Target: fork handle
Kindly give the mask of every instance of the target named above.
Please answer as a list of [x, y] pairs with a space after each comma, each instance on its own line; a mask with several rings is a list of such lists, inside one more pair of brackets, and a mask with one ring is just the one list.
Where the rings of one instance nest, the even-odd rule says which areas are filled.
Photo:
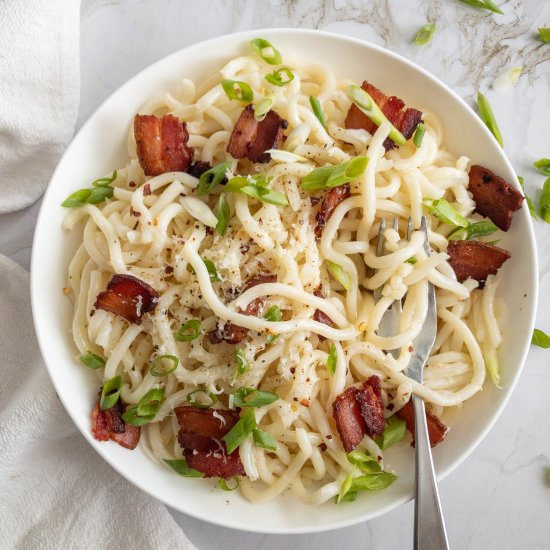
[[420, 397], [412, 395], [415, 420], [415, 511], [414, 550], [448, 550], [449, 546], [439, 497], [432, 457], [426, 420], [424, 400]]

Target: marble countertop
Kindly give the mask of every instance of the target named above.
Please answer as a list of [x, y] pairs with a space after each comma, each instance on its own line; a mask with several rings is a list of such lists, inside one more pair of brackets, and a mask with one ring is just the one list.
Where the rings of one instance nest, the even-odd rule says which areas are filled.
[[[533, 160], [550, 156], [550, 48], [534, 38], [538, 27], [550, 27], [550, 2], [546, 0], [497, 0], [506, 14], [496, 15], [466, 6], [455, 0], [324, 0], [263, 0], [205, 1], [195, 0], [82, 0], [81, 55], [81, 100], [77, 129], [104, 99], [129, 78], [159, 58], [188, 45], [217, 35], [254, 28], [277, 27], [317, 28], [360, 38], [381, 45], [421, 65], [454, 89], [471, 105], [478, 89], [487, 94], [505, 139], [505, 150], [517, 172], [525, 177], [527, 193], [537, 199], [544, 179], [532, 169]], [[550, 485], [545, 480], [546, 467], [550, 464], [550, 422], [549, 375], [550, 351], [532, 347], [523, 375], [508, 405], [492, 431], [468, 459], [439, 486], [452, 548], [462, 549], [547, 548], [550, 531]], [[173, 511], [174, 518], [199, 549], [234, 547], [241, 549], [374, 548], [392, 549], [412, 547], [413, 507], [411, 502], [378, 519], [351, 528], [308, 536], [283, 536], [248, 534], [212, 526]], [[32, 237], [39, 203], [23, 211], [0, 216], [0, 251], [29, 269]], [[537, 326], [550, 334], [549, 292], [550, 288], [550, 225], [535, 221], [539, 252], [541, 289]], [[495, 77], [511, 66], [523, 65], [523, 71], [517, 86], [497, 93], [490, 86]], [[438, 28], [432, 42], [422, 47], [412, 44], [416, 30], [427, 22], [434, 22]]]

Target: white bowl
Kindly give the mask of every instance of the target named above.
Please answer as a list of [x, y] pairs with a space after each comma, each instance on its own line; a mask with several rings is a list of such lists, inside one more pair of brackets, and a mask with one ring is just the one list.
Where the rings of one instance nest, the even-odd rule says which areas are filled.
[[[249, 40], [260, 36], [272, 41], [281, 51], [322, 63], [339, 76], [351, 78], [360, 83], [366, 78], [382, 89], [400, 96], [409, 105], [434, 113], [442, 123], [445, 147], [453, 153], [467, 155], [476, 163], [485, 165], [509, 181], [516, 182], [514, 171], [498, 144], [475, 113], [451, 90], [427, 72], [409, 61], [382, 48], [354, 39], [319, 31], [277, 29], [245, 32], [216, 38], [184, 49], [157, 62], [130, 80], [105, 101], [76, 135], [57, 168], [44, 198], [37, 223], [33, 248], [31, 282], [33, 314], [40, 347], [58, 395], [78, 428], [94, 449], [122, 475], [138, 487], [181, 512], [222, 526], [265, 533], [304, 533], [345, 527], [381, 515], [412, 498], [414, 453], [406, 443], [387, 452], [388, 460], [401, 476], [386, 490], [364, 494], [353, 504], [336, 505], [331, 501], [319, 507], [308, 507], [288, 494], [268, 504], [251, 504], [237, 492], [226, 493], [217, 488], [215, 481], [182, 478], [153, 463], [139, 448], [131, 452], [112, 442], [97, 442], [90, 433], [90, 411], [97, 394], [97, 378], [74, 360], [76, 350], [70, 335], [72, 307], [61, 291], [66, 284], [68, 262], [76, 248], [79, 235], [62, 232], [61, 224], [66, 211], [59, 205], [72, 191], [126, 163], [126, 135], [133, 116], [141, 104], [153, 95], [171, 88], [184, 76], [196, 79], [249, 49]], [[537, 261], [534, 236], [528, 210], [525, 206], [515, 214], [511, 230], [503, 237], [502, 246], [512, 252], [512, 258], [503, 266], [499, 294], [505, 297], [514, 328], [506, 332], [501, 351], [503, 390], [497, 390], [488, 379], [483, 390], [468, 401], [443, 444], [433, 451], [439, 480], [454, 470], [478, 445], [501, 413], [519, 377], [530, 343], [537, 297]]]

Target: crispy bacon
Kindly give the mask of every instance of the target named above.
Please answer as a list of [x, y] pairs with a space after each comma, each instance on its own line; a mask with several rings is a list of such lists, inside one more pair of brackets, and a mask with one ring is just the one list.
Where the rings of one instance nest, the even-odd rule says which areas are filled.
[[469, 241], [462, 240], [458, 241], [449, 241], [447, 252], [449, 255], [449, 263], [455, 272], [458, 281], [462, 282], [469, 278], [475, 279], [481, 283], [485, 282], [489, 275], [494, 275], [507, 259], [511, 257], [509, 252], [496, 246], [478, 241]]
[[149, 176], [156, 176], [166, 172], [177, 171], [185, 172], [189, 167], [193, 157], [193, 149], [187, 146], [189, 135], [187, 131], [185, 122], [180, 123], [178, 119], [171, 115], [166, 115], [161, 118], [151, 115], [138, 115], [134, 119], [134, 132], [139, 162], [145, 174]]
[[[213, 344], [217, 344], [224, 342], [231, 344], [238, 344], [247, 336], [248, 332], [247, 328], [229, 322], [222, 326], [218, 325], [215, 330], [209, 333], [209, 341]], [[277, 277], [273, 275], [258, 275], [249, 280], [243, 288], [239, 295], [251, 288], [260, 284], [269, 283], [273, 283], [277, 281]], [[245, 309], [240, 311], [244, 314], [253, 316], [257, 315], [263, 303], [264, 299], [259, 297], [249, 303]]]
[[469, 190], [472, 194], [476, 205], [476, 211], [482, 215], [490, 218], [493, 223], [503, 231], [508, 231], [511, 224], [513, 212], [520, 208], [524, 199], [523, 195], [503, 179], [495, 174], [491, 170], [479, 165], [473, 165], [470, 170], [469, 175]]
[[[438, 417], [428, 410], [426, 410], [426, 418], [431, 448], [440, 443], [444, 439], [448, 429], [440, 420]], [[412, 434], [413, 438], [411, 445], [414, 446], [415, 425], [414, 414], [414, 408], [411, 400], [409, 400], [404, 407], [397, 412], [396, 415], [405, 422], [407, 430]]]
[[188, 466], [197, 470], [203, 473], [205, 477], [218, 477], [226, 479], [230, 479], [234, 476], [245, 476], [246, 474], [243, 466], [240, 460], [239, 451], [235, 450], [232, 454], [228, 455], [224, 452], [207, 451], [197, 451], [187, 450], [183, 453], [186, 458]]
[[288, 122], [282, 118], [274, 111], [270, 110], [262, 121], [259, 122], [254, 119], [254, 109], [252, 105], [248, 105], [242, 112], [236, 123], [229, 140], [227, 151], [235, 158], [240, 159], [247, 158], [252, 162], [266, 163], [270, 161], [271, 156], [264, 151], [277, 147], [283, 139], [284, 131], [288, 126]]
[[[395, 96], [388, 97], [377, 88], [364, 80], [362, 87], [373, 99], [388, 119], [403, 135], [407, 139], [411, 138], [416, 128], [421, 121], [423, 113], [413, 108], [405, 108], [405, 103], [399, 98]], [[352, 104], [347, 114], [345, 122], [346, 128], [359, 129], [364, 129], [373, 135], [377, 127], [356, 105]], [[388, 137], [384, 142], [384, 146], [386, 151], [396, 147], [395, 143]]]
[[315, 235], [317, 239], [320, 239], [325, 225], [338, 205], [351, 195], [350, 187], [349, 184], [345, 184], [333, 188], [328, 192], [321, 204], [319, 211], [317, 212], [316, 219]]
[[381, 398], [380, 379], [376, 376], [371, 376], [368, 380], [364, 381], [360, 388], [353, 386], [349, 387], [337, 397], [333, 404], [333, 414], [342, 443], [346, 452], [351, 452], [361, 441], [366, 433], [372, 438], [382, 434], [384, 427], [383, 403]]
[[[316, 309], [313, 315], [313, 319], [318, 322], [322, 323], [328, 326], [332, 327], [333, 323], [330, 317], [320, 310]], [[313, 293], [317, 297], [325, 298], [320, 287], [316, 288]], [[319, 339], [322, 341], [326, 340], [325, 336], [318, 335]]]
[[125, 407], [119, 400], [113, 408], [101, 412], [98, 399], [92, 411], [92, 433], [97, 441], [105, 441], [112, 440], [124, 447], [130, 449], [134, 449], [139, 443], [141, 428], [127, 423], [122, 419], [122, 415], [125, 411]]
[[107, 285], [107, 290], [102, 292], [97, 296], [94, 307], [98, 309], [102, 309], [119, 315], [131, 322], [140, 325], [143, 314], [150, 312], [154, 310], [159, 299], [159, 295], [156, 290], [146, 283], [135, 277], [130, 275], [114, 275]]

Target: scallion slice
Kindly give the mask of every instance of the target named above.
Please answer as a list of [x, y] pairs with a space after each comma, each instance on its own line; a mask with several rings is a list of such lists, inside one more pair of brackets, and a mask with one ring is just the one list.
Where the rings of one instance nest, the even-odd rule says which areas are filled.
[[376, 126], [380, 126], [383, 122], [387, 122], [390, 126], [389, 138], [396, 144], [400, 146], [405, 145], [407, 140], [401, 133], [387, 118], [382, 112], [379, 107], [369, 94], [359, 86], [351, 85], [347, 89], [347, 94], [349, 98]]
[[534, 161], [534, 166], [539, 173], [546, 176], [550, 176], [550, 159], [546, 158], [542, 158], [535, 162]]
[[250, 86], [246, 83], [242, 81], [238, 81], [227, 79], [221, 81], [222, 87], [228, 97], [232, 100], [237, 100], [243, 102], [251, 102], [253, 99], [253, 92]]
[[274, 97], [268, 96], [259, 102], [254, 108], [254, 117], [256, 121], [260, 122], [265, 119], [266, 116], [270, 110], [273, 105]]
[[503, 14], [502, 10], [491, 0], [460, 0], [461, 2], [480, 9], [484, 9], [499, 14]]
[[346, 477], [343, 482], [340, 488], [340, 491], [336, 499], [337, 504], [343, 501], [346, 496], [350, 491], [352, 486], [353, 480], [353, 472], [350, 472]]
[[417, 127], [417, 128], [413, 137], [413, 141], [414, 145], [418, 148], [420, 148], [422, 142], [426, 131], [424, 124], [420, 123]]
[[480, 92], [478, 92], [477, 100], [477, 104], [479, 112], [481, 118], [493, 135], [499, 144], [503, 147], [503, 141], [502, 136], [495, 118], [489, 103], [485, 96]]
[[193, 468], [189, 467], [185, 459], [176, 460], [172, 460], [164, 459], [164, 462], [177, 473], [182, 476], [187, 477], [198, 477], [196, 478], [204, 477], [203, 473]]
[[199, 182], [195, 192], [200, 197], [209, 193], [226, 178], [226, 172], [232, 167], [232, 161], [227, 161], [218, 164], [205, 172], [199, 177]]
[[482, 344], [481, 348], [482, 354], [484, 361], [487, 374], [489, 374], [495, 386], [500, 389], [502, 388], [501, 381], [500, 368], [497, 355], [495, 349], [488, 346]]
[[539, 214], [542, 220], [546, 222], [546, 223], [550, 223], [550, 176], [543, 185], [542, 193], [540, 199], [539, 210]]
[[550, 28], [538, 28], [539, 37], [544, 43], [549, 44], [550, 44]]
[[152, 376], [160, 377], [165, 376], [175, 371], [178, 366], [179, 362], [178, 356], [170, 355], [167, 354], [158, 356], [154, 359], [151, 367], [150, 372]]
[[268, 433], [262, 430], [258, 429], [254, 429], [252, 433], [254, 442], [256, 446], [267, 449], [273, 451], [277, 451], [277, 445], [275, 441], [272, 436]]
[[423, 204], [432, 214], [445, 224], [453, 225], [464, 228], [469, 226], [470, 222], [459, 213], [449, 202], [444, 199], [433, 200], [431, 199], [423, 199]]
[[216, 225], [216, 230], [219, 235], [223, 236], [227, 229], [229, 221], [230, 215], [230, 209], [226, 197], [224, 193], [222, 193], [219, 198], [216, 210], [216, 215], [218, 222]]
[[257, 427], [257, 425], [253, 409], [248, 409], [240, 419], [228, 433], [222, 438], [226, 444], [227, 453], [231, 454]]
[[203, 259], [203, 261], [207, 269], [209, 275], [210, 281], [214, 282], [218, 282], [221, 280], [218, 273], [215, 265], [212, 260], [208, 259]]
[[522, 188], [525, 199], [527, 203], [530, 214], [533, 219], [538, 220], [538, 217], [535, 206], [530, 196], [529, 196], [525, 193], [524, 184], [524, 178], [520, 176], [517, 176], [519, 182]]
[[221, 478], [218, 481], [218, 486], [223, 490], [229, 492], [235, 490], [239, 487], [240, 482], [238, 477], [234, 475], [231, 479], [233, 480], [233, 484], [231, 486], [228, 484], [228, 480]]
[[354, 450], [347, 454], [348, 461], [360, 469], [362, 473], [367, 474], [377, 473], [382, 471], [381, 467], [377, 459], [358, 450]]
[[331, 343], [327, 360], [327, 368], [330, 374], [334, 375], [336, 371], [338, 356], [337, 349], [334, 343]]
[[382, 436], [376, 439], [376, 441], [381, 450], [385, 450], [397, 443], [401, 442], [404, 436], [406, 428], [406, 423], [395, 415], [391, 415], [387, 420]]
[[533, 332], [531, 343], [533, 345], [546, 349], [550, 348], [550, 336], [543, 331], [535, 328]]
[[418, 45], [424, 45], [428, 43], [432, 38], [434, 34], [436, 29], [435, 24], [429, 23], [422, 26], [417, 33], [415, 37], [415, 43]]
[[312, 110], [316, 117], [324, 128], [327, 129], [328, 127], [324, 114], [320, 101], [314, 96], [309, 96], [309, 100]]
[[333, 262], [328, 261], [328, 270], [333, 277], [348, 291], [351, 290], [351, 280], [349, 274], [343, 270], [341, 266]]
[[197, 319], [192, 319], [181, 325], [176, 335], [176, 340], [182, 342], [186, 342], [191, 341], [197, 338], [201, 335], [201, 321]]
[[97, 204], [103, 202], [104, 200], [113, 196], [114, 191], [110, 184], [117, 179], [117, 171], [115, 170], [111, 177], [100, 178], [94, 181], [91, 188], [81, 189], [75, 192], [68, 197], [61, 204], [61, 206], [69, 208], [79, 207], [88, 204]]
[[385, 489], [394, 482], [397, 478], [395, 474], [388, 472], [378, 472], [355, 477], [353, 480], [351, 489], [356, 491], [363, 490], [378, 490]]
[[[264, 316], [265, 319], [272, 322], [280, 322], [282, 319], [282, 313], [280, 309], [277, 305], [272, 305], [267, 311]], [[271, 344], [276, 341], [278, 337], [277, 335], [269, 334], [266, 339], [267, 343]]]
[[346, 162], [336, 165], [320, 167], [313, 170], [302, 179], [301, 185], [304, 190], [311, 191], [323, 189], [329, 189], [354, 181], [363, 175], [366, 169], [368, 162], [368, 157], [359, 156], [353, 158]]
[[278, 400], [280, 398], [274, 393], [253, 388], [240, 388], [233, 393], [233, 407], [260, 407], [268, 405]]
[[122, 384], [122, 376], [116, 376], [106, 381], [102, 389], [100, 400], [100, 409], [103, 411], [110, 409], [117, 403], [120, 395]]
[[272, 204], [278, 206], [285, 206], [289, 204], [286, 196], [279, 192], [265, 187], [269, 181], [263, 176], [239, 176], [230, 179], [226, 186], [226, 191], [243, 193], [262, 202]]
[[243, 349], [238, 347], [234, 352], [233, 356], [237, 367], [236, 372], [236, 376], [239, 376], [245, 373], [249, 369], [250, 365], [248, 360]]
[[[203, 389], [196, 389], [188, 394], [186, 397], [186, 401], [190, 403], [193, 406], [200, 408], [209, 408], [215, 404], [218, 400], [217, 395], [213, 393]], [[205, 398], [209, 400], [209, 402], [205, 402]]]
[[95, 354], [88, 350], [86, 354], [78, 357], [82, 364], [91, 369], [95, 370], [104, 367], [106, 362], [105, 359]]
[[95, 187], [100, 187], [107, 186], [114, 182], [117, 178], [118, 174], [117, 170], [114, 170], [111, 176], [107, 177], [99, 178], [93, 181], [91, 185]]
[[262, 38], [256, 38], [251, 41], [251, 45], [256, 54], [260, 56], [265, 62], [271, 65], [278, 65], [282, 63], [282, 58], [278, 50], [268, 41]]
[[465, 227], [460, 227], [455, 230], [448, 236], [448, 240], [469, 240], [483, 236], [487, 236], [492, 234], [499, 229], [489, 220], [472, 223]]
[[122, 415], [122, 419], [129, 424], [140, 426], [150, 423], [156, 415], [164, 398], [164, 388], [155, 388], [146, 393], [138, 403], [137, 406], [127, 409], [125, 413]]
[[268, 82], [276, 86], [281, 87], [286, 85], [290, 83], [294, 79], [294, 75], [291, 69], [287, 67], [283, 67], [271, 73], [266, 75], [265, 78]]

